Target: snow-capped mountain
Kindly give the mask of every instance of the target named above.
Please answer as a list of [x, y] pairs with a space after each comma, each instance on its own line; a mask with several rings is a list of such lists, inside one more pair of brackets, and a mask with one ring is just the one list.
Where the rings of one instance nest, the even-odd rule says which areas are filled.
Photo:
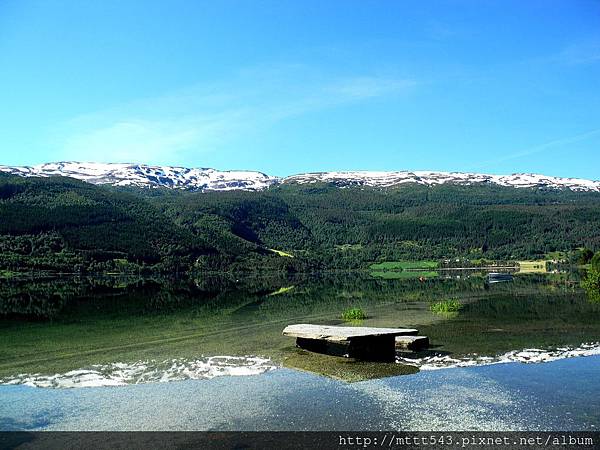
[[153, 187], [163, 187], [180, 189], [210, 191], [219, 190], [261, 190], [280, 180], [260, 172], [246, 171], [220, 171], [209, 168], [192, 168], [161, 166], [152, 166], [140, 164], [59, 162], [30, 166], [15, 167], [7, 166], [0, 166], [0, 171], [27, 177], [38, 177], [61, 176], [69, 177], [95, 184], [108, 184], [116, 186]]
[[469, 185], [484, 183], [519, 188], [535, 188], [568, 189], [575, 191], [585, 191], [600, 192], [600, 181], [571, 178], [564, 178], [532, 174], [490, 175], [475, 173], [424, 171], [404, 171], [386, 172], [364, 171], [329, 172], [309, 173], [294, 175], [284, 178], [276, 177], [253, 171], [220, 171], [209, 168], [191, 168], [164, 166], [153, 166], [138, 164], [61, 162], [30, 166], [0, 166], [0, 171], [27, 177], [38, 177], [61, 176], [71, 177], [95, 184], [108, 184], [116, 186], [153, 187], [208, 191], [233, 190], [261, 190], [276, 184], [301, 184], [321, 182], [331, 183], [341, 187], [352, 186], [366, 186], [384, 188], [410, 183], [426, 185], [448, 184]]
[[354, 171], [352, 172], [329, 172], [300, 174], [288, 177], [283, 182], [301, 184], [319, 182], [332, 183], [341, 186], [348, 186], [352, 185], [378, 187], [390, 187], [408, 183], [427, 185], [449, 184], [470, 185], [483, 183], [520, 188], [539, 188], [570, 189], [576, 191], [591, 191], [600, 192], [600, 181], [595, 181], [583, 179], [554, 177], [534, 174], [491, 175], [476, 173], [425, 171], [406, 171], [386, 172], [364, 171]]

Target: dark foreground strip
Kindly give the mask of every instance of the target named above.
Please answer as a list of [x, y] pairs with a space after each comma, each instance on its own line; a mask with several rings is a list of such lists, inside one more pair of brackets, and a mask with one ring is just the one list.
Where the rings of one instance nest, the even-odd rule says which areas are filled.
[[209, 449], [329, 449], [503, 449], [507, 450], [518, 449], [600, 449], [600, 432], [420, 432], [416, 433], [394, 432], [0, 432], [0, 449], [58, 449], [62, 450], [77, 449]]

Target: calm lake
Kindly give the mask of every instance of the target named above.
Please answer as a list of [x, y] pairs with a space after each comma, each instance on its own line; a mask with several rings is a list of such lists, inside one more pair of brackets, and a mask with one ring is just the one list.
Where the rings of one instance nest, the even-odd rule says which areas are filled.
[[[547, 429], [594, 430], [600, 427], [600, 305], [590, 301], [579, 287], [578, 273], [516, 275], [511, 282], [489, 283], [484, 274], [453, 273], [429, 279], [378, 277], [365, 273], [333, 273], [290, 277], [224, 276], [177, 279], [124, 277], [0, 279], [0, 430], [214, 430], [451, 429], [520, 430]], [[431, 339], [431, 349], [418, 353], [399, 353], [396, 363], [368, 363], [309, 353], [295, 348], [293, 339], [281, 335], [282, 328], [291, 323], [343, 324], [341, 313], [349, 307], [361, 307], [367, 314], [362, 326], [413, 327]], [[464, 304], [458, 313], [437, 314], [430, 311], [431, 302], [453, 298]]]

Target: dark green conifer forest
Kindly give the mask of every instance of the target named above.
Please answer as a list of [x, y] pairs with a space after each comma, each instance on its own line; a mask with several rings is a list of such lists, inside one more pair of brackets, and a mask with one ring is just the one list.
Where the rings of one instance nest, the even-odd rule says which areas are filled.
[[552, 252], [569, 252], [579, 248], [600, 251], [600, 193], [593, 193], [477, 185], [470, 186], [442, 185], [436, 186], [406, 185], [385, 189], [358, 187], [343, 188], [325, 184], [284, 184], [262, 191], [194, 192], [159, 189], [141, 189], [98, 186], [67, 178], [24, 178], [0, 174], [0, 271], [7, 273], [25, 271], [46, 271], [66, 273], [127, 272], [248, 271], [276, 271], [296, 272], [329, 269], [361, 269], [376, 261], [409, 259], [482, 258], [503, 260], [543, 258]]

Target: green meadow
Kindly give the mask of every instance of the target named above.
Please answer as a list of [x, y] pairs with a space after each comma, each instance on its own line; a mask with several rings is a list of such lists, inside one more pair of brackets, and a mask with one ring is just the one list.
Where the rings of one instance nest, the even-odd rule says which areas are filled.
[[370, 275], [377, 278], [392, 280], [393, 279], [404, 279], [427, 278], [435, 278], [439, 276], [439, 273], [435, 271], [395, 271], [389, 270], [387, 271], [371, 271]]
[[438, 268], [439, 264], [437, 261], [425, 260], [411, 261], [405, 260], [400, 261], [388, 261], [379, 263], [371, 264], [369, 268], [376, 271], [381, 270], [410, 270], [429, 269], [433, 269]]

